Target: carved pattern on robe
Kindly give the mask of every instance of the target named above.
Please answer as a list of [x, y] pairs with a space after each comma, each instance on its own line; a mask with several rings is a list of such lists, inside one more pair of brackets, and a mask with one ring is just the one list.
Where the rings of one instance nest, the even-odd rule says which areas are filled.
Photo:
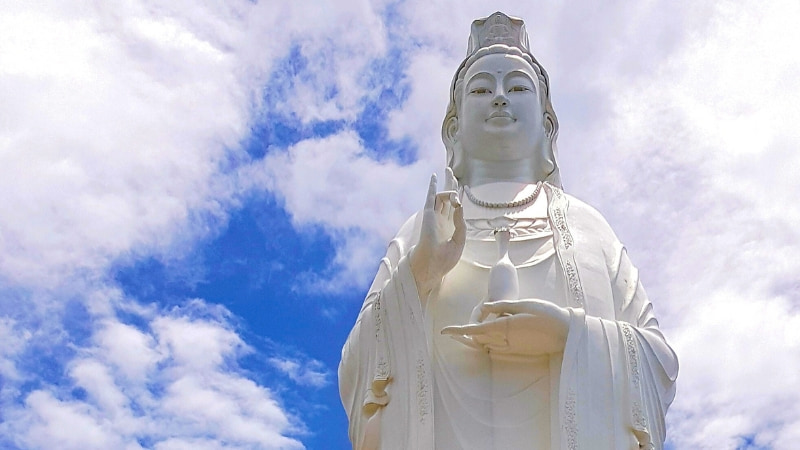
[[576, 413], [576, 395], [573, 389], [570, 388], [565, 402], [564, 425], [566, 430], [567, 446], [569, 450], [578, 450], [578, 440], [577, 442], [578, 431]]
[[554, 209], [552, 219], [566, 249], [572, 248], [574, 241], [566, 221], [566, 217], [564, 209], [560, 207], [560, 203], [563, 202], [563, 194], [561, 190], [557, 188], [553, 188], [552, 191], [557, 201], [559, 202], [559, 207]]
[[381, 380], [388, 380], [388, 363], [385, 359], [381, 359], [377, 362], [376, 379]]
[[[632, 327], [626, 323], [622, 323], [621, 326], [624, 338], [629, 363], [631, 382], [634, 387], [634, 396], [639, 395], [640, 379], [640, 372], [639, 359], [637, 345]], [[648, 425], [646, 416], [644, 413], [641, 402], [637, 397], [632, 400], [631, 411], [634, 429], [643, 431], [647, 431]], [[649, 449], [654, 448], [651, 442], [647, 448]]]
[[429, 398], [427, 376], [424, 356], [420, 355], [417, 360], [416, 374], [417, 376], [417, 399], [419, 419], [421, 423], [424, 423], [430, 409]]
[[557, 251], [567, 282], [570, 297], [578, 307], [584, 307], [585, 296], [580, 279], [574, 257], [574, 239], [569, 228], [566, 218], [566, 213], [568, 206], [568, 202], [561, 189], [545, 183], [546, 192], [550, 195], [550, 205], [548, 209], [548, 215], [553, 225], [557, 240]]
[[567, 227], [566, 223], [566, 219], [562, 210], [557, 209], [554, 215], [553, 220], [557, 229], [561, 233], [563, 242], [566, 249], [568, 249], [572, 246], [574, 242], [572, 237]]
[[386, 353], [384, 350], [385, 344], [382, 316], [382, 308], [380, 294], [378, 294], [373, 304], [373, 310], [375, 326], [376, 346], [376, 365], [374, 379], [376, 381], [387, 381], [389, 378], [389, 364]]
[[580, 307], [584, 304], [584, 296], [582, 287], [578, 275], [577, 269], [572, 265], [571, 261], [568, 260], [564, 262], [564, 269], [565, 271], [569, 289], [572, 296]]
[[633, 332], [629, 324], [625, 323], [622, 323], [622, 330], [624, 335], [626, 347], [630, 364], [631, 380], [634, 386], [638, 388], [640, 380], [639, 367], [638, 353], [636, 348], [636, 344], [634, 340]]

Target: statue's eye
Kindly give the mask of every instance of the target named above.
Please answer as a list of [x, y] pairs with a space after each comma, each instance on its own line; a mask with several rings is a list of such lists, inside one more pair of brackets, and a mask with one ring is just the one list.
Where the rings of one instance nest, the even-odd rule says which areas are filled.
[[510, 91], [508, 92], [523, 92], [532, 90], [529, 87], [521, 85], [517, 85], [519, 86], [514, 86], [508, 90]]
[[489, 89], [480, 87], [482, 88], [475, 88], [470, 91], [471, 94], [487, 94], [492, 92]]

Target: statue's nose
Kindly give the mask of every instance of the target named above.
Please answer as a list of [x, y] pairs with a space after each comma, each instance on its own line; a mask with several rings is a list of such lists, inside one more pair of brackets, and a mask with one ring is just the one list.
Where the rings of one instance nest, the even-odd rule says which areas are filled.
[[500, 93], [497, 93], [499, 94], [495, 96], [493, 100], [493, 106], [497, 107], [506, 106], [508, 105], [508, 99], [504, 94]]

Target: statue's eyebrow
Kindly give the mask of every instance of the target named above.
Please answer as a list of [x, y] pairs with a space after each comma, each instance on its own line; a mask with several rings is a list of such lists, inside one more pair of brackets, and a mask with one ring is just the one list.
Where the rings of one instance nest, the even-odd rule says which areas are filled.
[[536, 82], [530, 74], [524, 71], [519, 69], [516, 69], [511, 71], [505, 75], [504, 80], [505, 81], [514, 76], [522, 76], [526, 78], [533, 84], [534, 88], [536, 87]]
[[490, 72], [486, 71], [482, 71], [474, 74], [468, 79], [466, 84], [469, 85], [473, 80], [481, 78], [486, 79], [492, 82], [496, 82], [496, 77]]

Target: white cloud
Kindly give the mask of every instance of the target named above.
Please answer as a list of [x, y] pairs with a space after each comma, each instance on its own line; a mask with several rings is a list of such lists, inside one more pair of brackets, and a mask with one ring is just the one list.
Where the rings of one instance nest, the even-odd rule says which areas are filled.
[[[372, 60], [383, 55], [386, 49], [386, 32], [380, 15], [380, 3], [362, 0], [327, 4], [314, 3], [312, 7], [302, 2], [292, 2], [291, 13], [304, 29], [295, 36], [300, 53], [304, 57], [306, 66], [298, 76], [288, 80], [291, 84], [284, 100], [275, 105], [279, 112], [297, 115], [303, 123], [318, 120], [346, 119], [353, 120], [362, 108], [363, 97], [370, 93], [369, 82], [363, 75]], [[280, 87], [267, 85], [267, 91]]]
[[323, 274], [310, 274], [307, 288], [338, 291], [349, 286], [366, 286], [374, 275], [385, 245], [405, 220], [424, 203], [424, 193], [430, 173], [423, 162], [404, 167], [392, 161], [379, 162], [369, 156], [354, 131], [346, 131], [321, 139], [307, 139], [289, 148], [287, 152], [269, 154], [260, 164], [246, 168], [239, 177], [249, 183], [274, 191], [281, 198], [295, 225], [303, 232], [320, 232], [312, 226], [318, 225], [333, 237], [337, 245], [337, 252], [330, 270]]
[[18, 332], [15, 328], [15, 321], [9, 318], [4, 317], [0, 317], [0, 340], [3, 344], [0, 348], [0, 377], [13, 380], [20, 378], [14, 361], [19, 352], [24, 348], [26, 338], [26, 334]]
[[[231, 158], [241, 160], [240, 141], [247, 137], [251, 116], [260, 109], [262, 92], [271, 95], [279, 86], [288, 96], [271, 104], [277, 113], [294, 115], [304, 122], [328, 119], [355, 119], [366, 96], [374, 96], [371, 80], [364, 78], [372, 61], [386, 52], [386, 30], [380, 16], [385, 5], [363, 1], [310, 7], [302, 2], [250, 2], [242, 0], [222, 4], [177, 1], [165, 6], [133, 1], [113, 6], [14, 2], [5, 5], [0, 24], [0, 119], [0, 188], [4, 193], [0, 206], [4, 220], [0, 227], [0, 274], [13, 284], [52, 288], [75, 274], [100, 272], [121, 255], [172, 254], [219, 227], [225, 221], [225, 209], [235, 204], [238, 189], [226, 169]], [[264, 85], [276, 63], [295, 47], [303, 59], [304, 69], [287, 79], [288, 86]]]
[[[302, 444], [289, 436], [303, 433], [302, 422], [286, 412], [273, 391], [252, 381], [238, 368], [237, 358], [248, 346], [209, 305], [199, 307], [212, 316], [204, 320], [135, 303], [108, 281], [112, 262], [144, 255], [170, 259], [217, 229], [238, 195], [229, 171], [232, 160], [241, 159], [240, 142], [247, 137], [252, 114], [259, 108], [262, 85], [276, 60], [286, 55], [293, 39], [321, 39], [300, 6], [274, 8], [271, 2], [171, 2], [168, 6], [130, 0], [116, 5], [5, 1], [0, 20], [0, 212], [0, 286], [2, 293], [0, 372], [5, 380], [0, 389], [3, 414], [0, 440], [28, 448], [119, 448], [201, 446], [212, 448], [299, 448]], [[86, 323], [64, 322], [67, 302], [85, 309]], [[145, 317], [146, 329], [119, 321], [116, 311]], [[31, 372], [37, 363], [20, 358], [44, 358], [55, 373]], [[76, 340], [82, 332], [92, 336], [88, 344]], [[190, 404], [215, 407], [202, 410], [185, 409]], [[58, 368], [64, 366], [67, 379], [59, 381]], [[347, 85], [349, 77], [335, 82]]]
[[[219, 314], [227, 314], [222, 308], [195, 301], [183, 307], [166, 312], [151, 311], [149, 315], [139, 317], [146, 328], [137, 328], [111, 317], [103, 317], [88, 346], [77, 348], [77, 354], [67, 365], [70, 382], [57, 385], [46, 385], [27, 394], [23, 405], [8, 399], [3, 404], [5, 421], [0, 431], [26, 448], [172, 448], [193, 443], [211, 448], [303, 448], [299, 441], [287, 436], [304, 434], [302, 422], [285, 412], [271, 390], [251, 380], [238, 368], [237, 359], [247, 350], [239, 336]], [[312, 361], [300, 376], [315, 382], [326, 371], [320, 363]]]
[[794, 3], [719, 2], [709, 20], [702, 21], [686, 12], [685, 22], [701, 23], [680, 46], [671, 49], [656, 69], [620, 78], [613, 71], [595, 80], [606, 90], [610, 116], [601, 122], [606, 128], [592, 130], [582, 139], [599, 143], [599, 155], [593, 158], [595, 177], [589, 177], [580, 190], [590, 193], [630, 246], [671, 341], [681, 359], [678, 394], [669, 417], [669, 439], [678, 448], [736, 448], [748, 438], [767, 448], [792, 448], [800, 423], [799, 394], [797, 329], [800, 297], [796, 282], [800, 236], [795, 227], [800, 211], [794, 200], [797, 190], [796, 173], [800, 159], [792, 149], [800, 140], [794, 121], [800, 111], [800, 83], [795, 75], [800, 67], [798, 52], [786, 47], [800, 38], [794, 24], [800, 12]]
[[0, 207], [4, 220], [0, 228], [0, 246], [5, 257], [0, 261], [0, 272], [11, 281], [38, 286], [51, 286], [80, 269], [100, 270], [113, 258], [127, 251], [167, 247], [176, 240], [172, 234], [193, 224], [193, 213], [220, 214], [217, 199], [227, 197], [225, 182], [216, 179], [222, 159], [246, 130], [250, 88], [235, 76], [238, 62], [223, 50], [221, 42], [207, 42], [201, 32], [169, 15], [159, 16], [128, 3], [125, 17], [115, 17], [111, 10], [59, 11], [44, 7], [2, 15], [0, 26], [0, 71], [3, 105], [0, 111], [5, 126], [0, 131], [0, 188], [5, 192]]
[[20, 443], [30, 448], [96, 449], [111, 448], [124, 448], [128, 447], [118, 437], [104, 428], [101, 417], [99, 422], [97, 417], [93, 417], [96, 413], [91, 406], [81, 402], [63, 402], [53, 397], [51, 393], [44, 391], [36, 391], [27, 396], [26, 403], [25, 419], [30, 425]]
[[762, 446], [773, 448], [792, 448], [800, 422], [797, 388], [800, 383], [800, 341], [798, 333], [800, 317], [788, 298], [779, 296], [765, 297], [763, 290], [750, 293], [727, 290], [717, 290], [698, 300], [693, 307], [684, 309], [684, 328], [673, 333], [673, 343], [681, 358], [682, 370], [679, 396], [671, 422], [675, 427], [669, 431], [677, 448], [736, 448], [744, 436], [755, 435]]
[[200, 370], [221, 365], [225, 356], [244, 346], [240, 338], [235, 332], [218, 326], [212, 322], [197, 322], [182, 318], [161, 317], [155, 320], [152, 325], [155, 332], [159, 338], [160, 349], [171, 354], [178, 364], [185, 367]]
[[141, 331], [135, 327], [115, 320], [106, 320], [97, 330], [94, 337], [97, 347], [97, 351], [101, 352], [103, 358], [115, 368], [118, 374], [134, 382], [144, 382], [156, 368], [157, 363], [163, 359], [163, 353], [157, 347], [153, 336]]
[[401, 107], [391, 112], [387, 121], [391, 138], [395, 139], [410, 138], [419, 150], [419, 157], [427, 166], [440, 172], [446, 163], [445, 150], [441, 138], [441, 126], [449, 99], [449, 84], [461, 59], [441, 52], [432, 47], [427, 47], [409, 55], [410, 60], [406, 72], [411, 89], [409, 97]]
[[7, 5], [0, 21], [0, 119], [0, 189], [5, 193], [0, 203], [0, 254], [0, 273], [14, 283], [52, 287], [78, 270], [98, 271], [120, 255], [173, 251], [216, 228], [237, 193], [225, 169], [231, 157], [241, 158], [239, 144], [247, 135], [252, 114], [258, 110], [262, 88], [269, 94], [275, 86], [263, 86], [276, 60], [287, 55], [292, 43], [298, 45], [310, 68], [302, 76], [291, 80], [290, 98], [276, 105], [306, 121], [323, 118], [352, 118], [360, 109], [359, 100], [368, 90], [361, 76], [369, 62], [383, 52], [384, 29], [371, 4], [352, 2], [348, 8], [308, 8], [298, 3], [286, 3], [234, 1], [224, 3], [173, 2], [159, 7], [145, 2], [128, 2], [114, 6], [16, 2]]
[[287, 375], [292, 380], [299, 385], [320, 388], [330, 383], [330, 374], [324, 364], [317, 360], [310, 360], [305, 362], [295, 359], [280, 357], [274, 357], [269, 359], [269, 363], [279, 370]]

